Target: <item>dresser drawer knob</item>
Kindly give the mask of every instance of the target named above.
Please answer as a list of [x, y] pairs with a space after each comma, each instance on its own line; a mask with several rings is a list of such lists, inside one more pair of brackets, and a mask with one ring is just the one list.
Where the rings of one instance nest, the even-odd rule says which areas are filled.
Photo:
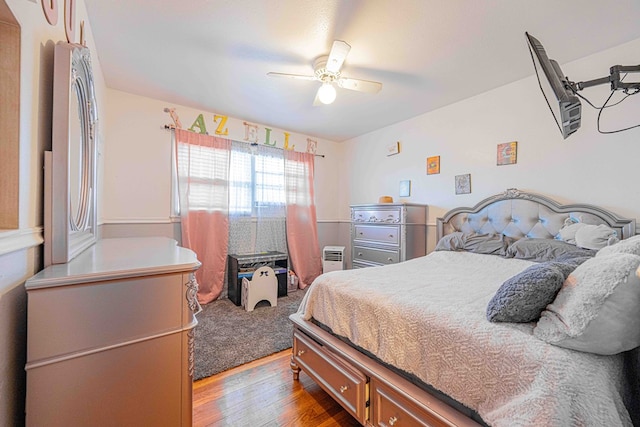
[[395, 425], [395, 424], [397, 421], [398, 420], [397, 417], [393, 416], [389, 418], [388, 424], [391, 426]]
[[392, 262], [393, 260], [394, 259], [390, 257], [386, 259], [389, 261]]
[[363, 256], [363, 253], [362, 252], [358, 252], [357, 256], [358, 255], [359, 256]]
[[344, 394], [343, 393], [348, 389], [348, 386], [347, 385], [344, 385], [340, 386], [340, 393]]
[[363, 235], [364, 233], [363, 232], [359, 232], [359, 235]]
[[305, 350], [300, 350], [297, 352], [297, 356], [299, 357], [302, 356], [305, 352]]
[[393, 234], [389, 234], [389, 237], [392, 238], [395, 236]]

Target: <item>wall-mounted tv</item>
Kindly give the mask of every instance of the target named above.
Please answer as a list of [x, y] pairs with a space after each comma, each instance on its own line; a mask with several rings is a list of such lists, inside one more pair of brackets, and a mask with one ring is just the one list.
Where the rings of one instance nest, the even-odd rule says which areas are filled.
[[579, 99], [570, 88], [568, 80], [562, 72], [558, 63], [554, 60], [549, 58], [542, 44], [537, 39], [526, 32], [525, 34], [527, 39], [537, 78], [544, 97], [551, 111], [559, 129], [565, 139], [580, 128], [581, 122], [581, 104]]

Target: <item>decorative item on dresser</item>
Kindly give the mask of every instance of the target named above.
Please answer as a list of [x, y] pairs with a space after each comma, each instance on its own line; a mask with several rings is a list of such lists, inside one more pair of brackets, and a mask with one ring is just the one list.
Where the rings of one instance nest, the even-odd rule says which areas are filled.
[[359, 204], [351, 206], [352, 268], [359, 268], [397, 263], [421, 256], [426, 255], [426, 228], [427, 206], [419, 204], [399, 203], [386, 203], [382, 204]]

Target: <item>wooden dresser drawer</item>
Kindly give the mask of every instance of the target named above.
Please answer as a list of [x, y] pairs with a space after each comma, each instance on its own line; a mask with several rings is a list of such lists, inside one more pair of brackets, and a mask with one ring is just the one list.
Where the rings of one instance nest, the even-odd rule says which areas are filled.
[[399, 244], [400, 227], [397, 225], [362, 225], [358, 224], [354, 226], [354, 235], [353, 237], [354, 241], [372, 242], [395, 245]]
[[362, 261], [384, 265], [398, 263], [400, 260], [400, 256], [398, 251], [388, 250], [358, 246], [353, 246], [353, 261]]
[[372, 417], [371, 421], [373, 426], [390, 427], [432, 427], [453, 426], [455, 425], [432, 411], [428, 408], [408, 399], [383, 383], [373, 378], [371, 381], [371, 403]]
[[368, 385], [366, 376], [348, 363], [324, 348], [303, 334], [296, 332], [294, 336], [293, 349], [295, 363], [360, 422], [364, 424], [368, 417]]
[[401, 213], [399, 208], [397, 209], [353, 209], [352, 214], [352, 222], [379, 223], [401, 223]]

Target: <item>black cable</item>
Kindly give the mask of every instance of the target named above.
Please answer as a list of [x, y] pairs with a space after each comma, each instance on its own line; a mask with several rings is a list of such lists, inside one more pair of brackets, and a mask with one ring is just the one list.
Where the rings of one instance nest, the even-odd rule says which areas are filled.
[[[589, 104], [594, 109], [598, 110], [597, 123], [597, 129], [599, 133], [604, 134], [611, 134], [620, 132], [628, 130], [635, 128], [640, 127], [640, 124], [635, 125], [625, 128], [619, 129], [612, 131], [602, 131], [600, 128], [600, 121], [601, 115], [604, 109], [616, 106], [620, 104], [630, 96], [640, 93], [640, 88], [634, 88], [634, 92], [630, 93], [628, 88], [624, 90], [625, 95], [622, 99], [615, 103], [610, 105], [607, 105], [609, 101], [612, 97], [616, 90], [611, 90], [610, 94], [601, 107], [597, 107], [589, 100], [585, 97], [578, 93], [573, 86], [570, 84], [566, 86], [577, 96]], [[625, 73], [625, 74], [620, 80], [624, 80], [629, 73]]]
[[[609, 96], [603, 105], [599, 110], [597, 118], [597, 129], [599, 133], [606, 134], [611, 134], [620, 132], [628, 130], [635, 128], [640, 127], [640, 124], [639, 124], [625, 128], [619, 129], [612, 131], [602, 131], [600, 128], [600, 119], [602, 112], [607, 106], [607, 104], [613, 95], [615, 91], [613, 89]], [[637, 91], [631, 94], [627, 94], [620, 102], [630, 96], [639, 92]], [[619, 104], [617, 103], [610, 106]]]

